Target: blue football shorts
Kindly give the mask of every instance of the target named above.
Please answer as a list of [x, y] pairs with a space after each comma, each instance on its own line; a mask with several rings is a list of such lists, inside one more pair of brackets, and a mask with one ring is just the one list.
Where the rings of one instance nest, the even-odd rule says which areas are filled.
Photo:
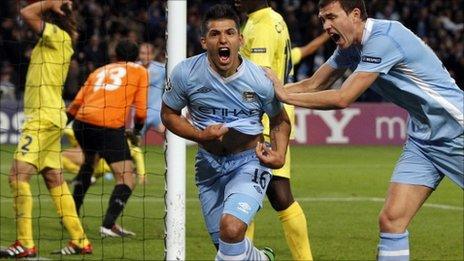
[[268, 185], [272, 177], [271, 170], [261, 165], [255, 153], [254, 149], [244, 151], [236, 154], [224, 156], [217, 156], [208, 152], [204, 149], [200, 148], [196, 156], [196, 184], [198, 188], [200, 201], [206, 226], [214, 243], [219, 244], [219, 230], [220, 220], [223, 214], [230, 214], [241, 220], [248, 225], [251, 221], [256, 213], [262, 206], [262, 202]]
[[444, 141], [431, 141], [427, 142], [409, 138], [406, 143], [402, 154], [396, 166], [390, 181], [404, 184], [423, 185], [435, 189], [445, 175], [462, 188], [464, 188], [464, 136], [462, 135], [452, 140]]

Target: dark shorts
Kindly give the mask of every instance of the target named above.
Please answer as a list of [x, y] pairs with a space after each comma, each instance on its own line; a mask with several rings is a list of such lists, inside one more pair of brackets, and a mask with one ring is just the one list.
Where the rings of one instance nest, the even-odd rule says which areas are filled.
[[131, 159], [130, 151], [125, 134], [124, 128], [119, 128], [117, 129], [98, 126], [75, 120], [73, 126], [74, 133], [77, 140], [84, 153], [88, 155], [93, 155], [97, 154], [101, 157], [105, 159], [108, 164]]

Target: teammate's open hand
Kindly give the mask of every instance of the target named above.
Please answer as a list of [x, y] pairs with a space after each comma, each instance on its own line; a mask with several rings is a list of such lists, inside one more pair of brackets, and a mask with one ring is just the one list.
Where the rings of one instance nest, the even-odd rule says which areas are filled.
[[258, 158], [263, 165], [272, 169], [277, 169], [282, 168], [285, 162], [285, 155], [282, 155], [275, 151], [270, 147], [268, 147], [265, 143], [261, 142], [258, 142], [255, 149], [256, 154]]
[[280, 101], [285, 102], [287, 99], [287, 94], [282, 83], [271, 69], [269, 68], [264, 67], [265, 73], [266, 71], [266, 75], [273, 83], [273, 84], [275, 91], [276, 96]]
[[199, 140], [202, 141], [207, 141], [218, 140], [222, 140], [223, 135], [227, 133], [229, 129], [222, 124], [218, 124], [214, 125], [211, 125], [207, 127], [201, 132], [200, 131]]

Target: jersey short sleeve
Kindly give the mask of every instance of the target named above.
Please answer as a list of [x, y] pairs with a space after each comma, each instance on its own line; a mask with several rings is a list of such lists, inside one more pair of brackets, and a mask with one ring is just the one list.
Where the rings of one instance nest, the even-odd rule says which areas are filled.
[[55, 49], [57, 49], [64, 44], [65, 41], [71, 41], [70, 37], [67, 32], [66, 32], [60, 28], [56, 25], [49, 23], [45, 23], [43, 32], [42, 33], [42, 39], [44, 44], [49, 47]]
[[349, 68], [352, 64], [353, 62], [347, 51], [345, 51], [341, 50], [337, 47], [331, 57], [327, 60], [327, 64], [336, 69], [344, 69]]
[[265, 87], [266, 93], [264, 94], [263, 103], [263, 109], [266, 114], [270, 117], [272, 117], [276, 115], [282, 110], [283, 106], [281, 102], [275, 97], [275, 93], [272, 81], [270, 80], [266, 77], [263, 81], [263, 83]]
[[364, 45], [362, 50], [361, 57], [360, 61], [355, 71], [358, 72], [365, 72], [388, 73], [392, 67], [403, 59], [403, 55], [401, 50], [398, 44], [393, 39], [386, 35], [379, 35], [370, 37]]
[[180, 63], [174, 68], [171, 74], [170, 78], [166, 84], [166, 87], [163, 96], [163, 101], [166, 105], [172, 109], [179, 111], [183, 109], [187, 104], [187, 98], [186, 91], [187, 85], [185, 81], [185, 77], [187, 76], [184, 71], [184, 63]]
[[257, 24], [254, 31], [259, 33], [254, 34], [250, 40], [250, 57], [248, 57], [250, 60], [259, 65], [267, 67], [272, 67], [276, 45], [276, 37], [274, 33], [274, 29], [271, 30], [268, 25], [261, 25]]

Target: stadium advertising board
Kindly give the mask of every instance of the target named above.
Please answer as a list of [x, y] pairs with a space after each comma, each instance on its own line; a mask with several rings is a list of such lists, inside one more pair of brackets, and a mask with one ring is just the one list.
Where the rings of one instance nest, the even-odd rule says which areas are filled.
[[406, 111], [390, 103], [358, 103], [342, 110], [315, 110], [296, 108], [295, 112], [296, 118], [296, 130], [295, 144], [338, 144], [361, 145], [380, 145], [387, 144], [400, 145], [404, 143], [406, 137], [407, 121], [408, 116]]
[[[296, 108], [296, 123], [295, 130], [296, 136], [293, 143], [301, 145], [314, 144], [322, 145], [326, 144], [369, 145], [384, 145], [388, 144], [399, 145], [403, 144], [406, 137], [407, 123], [407, 113], [402, 109], [390, 103], [357, 103], [343, 110], [333, 111], [312, 110], [308, 109]], [[20, 127], [24, 117], [22, 110], [22, 104], [14, 101], [2, 101], [0, 107], [0, 144], [16, 144], [18, 140]], [[153, 131], [148, 131], [146, 139], [146, 144], [162, 144], [163, 140], [161, 136]]]
[[6, 100], [2, 100], [0, 104], [0, 144], [17, 144], [19, 137], [19, 130], [24, 120], [23, 106], [22, 103], [13, 101]]

